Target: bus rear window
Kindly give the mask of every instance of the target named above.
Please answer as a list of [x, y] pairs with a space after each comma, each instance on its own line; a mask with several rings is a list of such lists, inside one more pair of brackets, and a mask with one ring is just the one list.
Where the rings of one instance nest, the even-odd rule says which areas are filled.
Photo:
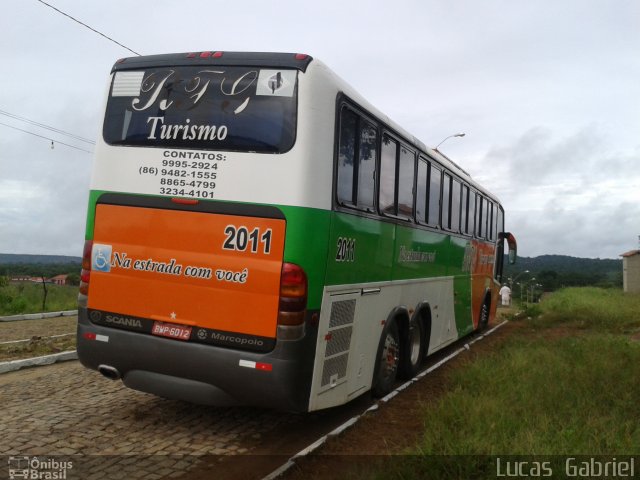
[[196, 149], [246, 151], [268, 153], [281, 153], [291, 149], [295, 140], [297, 105], [297, 70], [262, 69], [253, 67], [221, 67], [167, 67], [133, 71], [119, 71], [114, 74], [108, 100], [103, 132], [105, 141], [113, 145], [166, 147]]

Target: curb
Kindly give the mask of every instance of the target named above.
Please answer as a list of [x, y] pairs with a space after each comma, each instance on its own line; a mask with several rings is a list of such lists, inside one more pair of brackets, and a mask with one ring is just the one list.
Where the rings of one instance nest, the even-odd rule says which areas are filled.
[[69, 311], [49, 312], [39, 313], [25, 314], [6, 316], [0, 317], [0, 322], [6, 322], [26, 320], [32, 320], [52, 318], [63, 316], [73, 316], [78, 314], [78, 310], [67, 310]]
[[[8, 345], [13, 344], [24, 343], [29, 342], [33, 340], [33, 336], [32, 338], [23, 339], [7, 341], [0, 342], [0, 345]], [[70, 332], [70, 333], [55, 335], [43, 337], [39, 337], [39, 338], [46, 339], [52, 339], [65, 337], [75, 335], [78, 333], [74, 332]]]
[[296, 460], [304, 457], [310, 454], [322, 446], [328, 440], [332, 437], [339, 435], [354, 425], [360, 418], [369, 413], [378, 410], [381, 403], [386, 403], [411, 385], [417, 382], [425, 376], [435, 370], [466, 350], [470, 350], [471, 345], [491, 334], [496, 330], [506, 324], [509, 320], [505, 320], [491, 329], [481, 334], [460, 348], [397, 388], [360, 414], [353, 417], [329, 433], [323, 436], [296, 454], [289, 458], [289, 460], [266, 476], [261, 480], [275, 480], [286, 472], [296, 464]]
[[19, 370], [19, 369], [37, 366], [42, 366], [64, 361], [75, 360], [78, 358], [76, 350], [49, 355], [5, 362], [0, 362], [0, 374]]

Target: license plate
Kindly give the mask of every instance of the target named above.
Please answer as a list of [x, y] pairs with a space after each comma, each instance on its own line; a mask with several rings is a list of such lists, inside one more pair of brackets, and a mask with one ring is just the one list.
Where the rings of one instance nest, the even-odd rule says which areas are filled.
[[156, 321], [153, 325], [152, 332], [150, 332], [154, 335], [162, 336], [185, 341], [189, 340], [192, 331], [192, 327], [188, 326], [177, 325], [168, 323], [160, 322]]

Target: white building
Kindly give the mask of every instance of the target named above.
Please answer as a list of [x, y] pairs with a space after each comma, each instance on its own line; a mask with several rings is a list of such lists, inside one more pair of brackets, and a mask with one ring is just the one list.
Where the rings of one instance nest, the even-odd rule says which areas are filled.
[[624, 292], [635, 293], [640, 293], [640, 250], [634, 250], [621, 254], [623, 258], [623, 286]]

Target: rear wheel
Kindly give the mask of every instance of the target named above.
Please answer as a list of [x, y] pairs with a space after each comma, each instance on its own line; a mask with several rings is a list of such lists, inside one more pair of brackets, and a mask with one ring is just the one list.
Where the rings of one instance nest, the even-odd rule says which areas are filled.
[[483, 331], [487, 328], [489, 321], [489, 304], [486, 302], [484, 302], [481, 309], [480, 314], [480, 316], [478, 326], [478, 330], [479, 332]]
[[413, 319], [409, 325], [409, 329], [406, 336], [403, 349], [401, 349], [400, 355], [399, 374], [400, 378], [407, 379], [413, 378], [419, 371], [424, 354], [425, 344], [424, 326], [420, 319]]
[[384, 328], [378, 351], [374, 373], [372, 389], [372, 394], [376, 397], [381, 397], [391, 392], [396, 380], [399, 362], [400, 344], [399, 333], [397, 324], [394, 319]]

